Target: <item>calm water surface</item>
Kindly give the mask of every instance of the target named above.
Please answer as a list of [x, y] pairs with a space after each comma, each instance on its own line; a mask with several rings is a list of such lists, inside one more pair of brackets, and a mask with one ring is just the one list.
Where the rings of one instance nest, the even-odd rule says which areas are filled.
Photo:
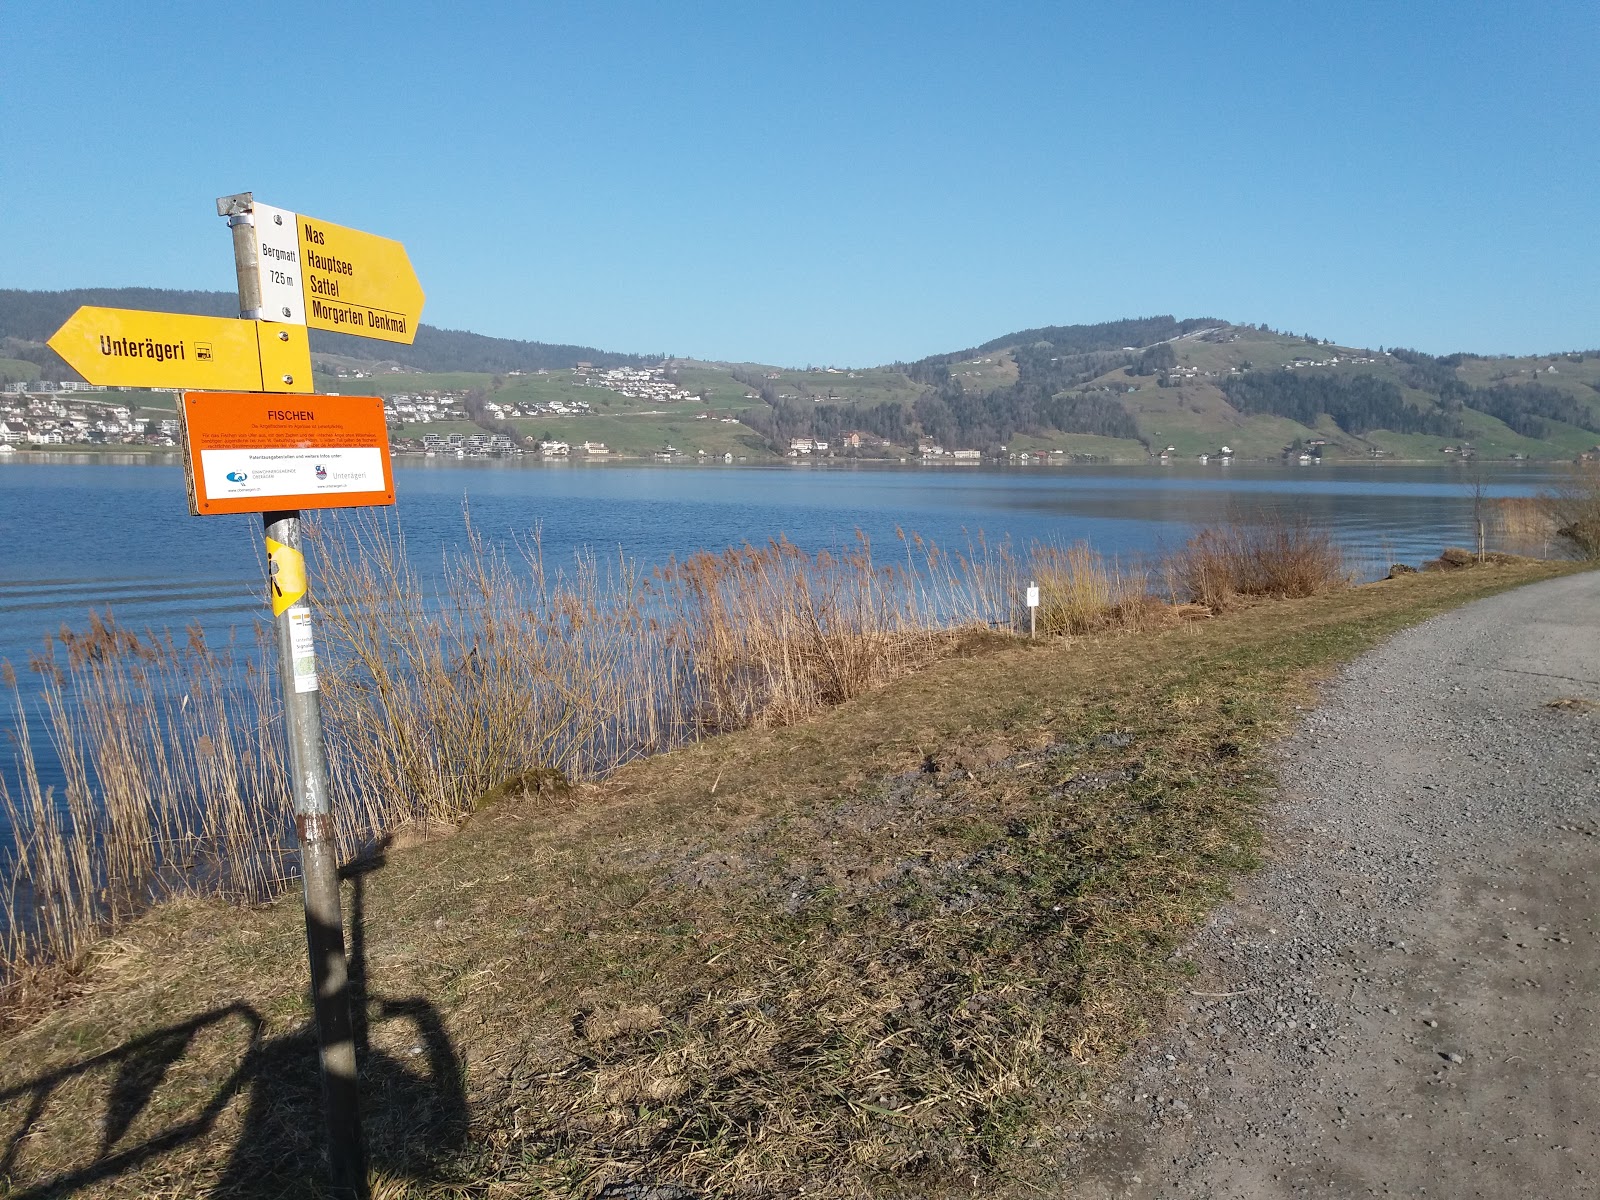
[[[462, 540], [464, 507], [481, 534], [501, 543], [541, 529], [547, 564], [560, 565], [582, 546], [650, 561], [779, 536], [811, 550], [852, 545], [857, 529], [869, 535], [881, 556], [897, 556], [896, 528], [914, 531], [956, 550], [974, 539], [1087, 541], [1106, 554], [1135, 555], [1180, 545], [1192, 527], [1244, 510], [1307, 516], [1330, 529], [1362, 562], [1419, 561], [1447, 545], [1471, 542], [1471, 493], [1462, 468], [1373, 465], [1285, 467], [1259, 466], [1081, 467], [986, 470], [918, 467], [537, 465], [514, 462], [401, 459], [397, 466], [398, 513], [415, 559], [426, 571], [442, 547]], [[20, 666], [46, 633], [66, 624], [81, 628], [88, 610], [110, 608], [124, 625], [180, 628], [197, 618], [213, 631], [263, 619], [259, 519], [245, 516], [193, 518], [187, 514], [181, 469], [172, 461], [109, 462], [29, 455], [28, 461], [0, 460], [0, 657]], [[1488, 466], [1484, 470], [1490, 495], [1530, 495], [1552, 481], [1544, 469]]]
[[[462, 543], [468, 510], [474, 530], [494, 543], [526, 541], [539, 530], [548, 568], [560, 567], [586, 548], [604, 557], [622, 553], [648, 565], [695, 552], [783, 536], [807, 550], [853, 547], [858, 530], [869, 536], [883, 561], [903, 555], [896, 530], [914, 531], [948, 549], [963, 550], [972, 542], [1087, 541], [1103, 553], [1127, 558], [1179, 547], [1196, 525], [1262, 512], [1308, 517], [1340, 538], [1358, 569], [1377, 575], [1393, 560], [1417, 562], [1448, 544], [1471, 543], [1471, 489], [1460, 468], [1208, 466], [1002, 469], [875, 467], [602, 465], [411, 459], [397, 463], [398, 516], [418, 571], [438, 573], [445, 547]], [[110, 611], [124, 627], [178, 631], [198, 620], [214, 647], [235, 633], [248, 648], [266, 617], [259, 517], [189, 517], [181, 468], [172, 461], [32, 455], [0, 458], [0, 660], [14, 664], [44, 783], [59, 790], [64, 778], [48, 742], [42, 696], [25, 664], [50, 632], [83, 628], [90, 610]], [[1531, 494], [1554, 481], [1540, 468], [1485, 468], [1489, 495]], [[18, 763], [4, 742], [15, 717], [10, 698], [0, 693], [0, 780], [16, 790]], [[0, 817], [0, 849], [9, 841], [9, 825]]]

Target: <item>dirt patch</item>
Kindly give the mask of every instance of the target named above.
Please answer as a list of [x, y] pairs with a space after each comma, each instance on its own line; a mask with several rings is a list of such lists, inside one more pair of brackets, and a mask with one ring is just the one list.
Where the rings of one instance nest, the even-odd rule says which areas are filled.
[[1547, 709], [1566, 712], [1585, 713], [1600, 710], [1600, 703], [1585, 697], [1569, 697], [1555, 698], [1544, 702], [1543, 707]]
[[1449, 571], [1481, 566], [1517, 566], [1536, 561], [1523, 556], [1488, 550], [1481, 557], [1472, 551], [1458, 547], [1450, 547], [1443, 550], [1438, 558], [1424, 562], [1420, 569], [1424, 571]]

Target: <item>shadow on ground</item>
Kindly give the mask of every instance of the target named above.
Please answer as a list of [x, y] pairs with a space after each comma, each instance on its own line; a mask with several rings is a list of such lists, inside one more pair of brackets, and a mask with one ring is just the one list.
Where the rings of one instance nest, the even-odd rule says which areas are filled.
[[[239, 1200], [325, 1193], [327, 1173], [322, 1095], [315, 1028], [265, 1039], [266, 1020], [246, 1003], [234, 1003], [157, 1030], [108, 1051], [0, 1092], [0, 1105], [22, 1104], [26, 1112], [0, 1148], [0, 1185], [13, 1178], [30, 1131], [82, 1080], [109, 1075], [101, 1111], [74, 1114], [98, 1128], [98, 1147], [91, 1161], [5, 1193], [12, 1200], [69, 1196], [174, 1153], [211, 1135], [223, 1113], [242, 1095], [247, 1107], [239, 1135], [209, 1195]], [[362, 1118], [369, 1172], [389, 1180], [430, 1178], [435, 1164], [463, 1142], [468, 1122], [461, 1065], [436, 1009], [422, 997], [392, 999], [367, 994], [364, 927], [364, 875], [383, 864], [376, 858], [345, 872], [352, 881], [350, 966], [352, 1011], [360, 1071]], [[159, 1111], [161, 1085], [177, 1072], [199, 1039], [232, 1033], [245, 1043], [234, 1068], [203, 1104], [156, 1133], [128, 1139], [139, 1118]], [[400, 1050], [377, 1050], [371, 1045], [374, 1030], [381, 1030], [383, 1044]]]

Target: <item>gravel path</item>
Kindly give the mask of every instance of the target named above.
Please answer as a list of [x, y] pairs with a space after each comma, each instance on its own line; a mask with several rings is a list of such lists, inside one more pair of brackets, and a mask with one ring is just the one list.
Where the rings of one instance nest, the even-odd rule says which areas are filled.
[[1282, 798], [1273, 819], [1271, 865], [1213, 917], [1189, 951], [1201, 968], [1174, 1029], [1136, 1059], [1102, 1124], [1079, 1140], [1062, 1192], [1076, 1198], [1361, 1196], [1600, 1197], [1600, 947], [1594, 901], [1600, 846], [1600, 660], [1600, 572], [1534, 585], [1477, 603], [1400, 635], [1342, 671], [1282, 753]]

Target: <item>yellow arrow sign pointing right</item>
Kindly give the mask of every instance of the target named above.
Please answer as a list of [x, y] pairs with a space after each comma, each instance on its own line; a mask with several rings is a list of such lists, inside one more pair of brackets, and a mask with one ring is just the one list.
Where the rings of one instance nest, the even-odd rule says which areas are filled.
[[304, 283], [305, 321], [312, 327], [405, 344], [414, 342], [425, 296], [403, 244], [387, 238], [301, 215], [296, 216], [300, 267]]
[[89, 382], [101, 386], [232, 391], [311, 392], [313, 388], [308, 337], [304, 327], [235, 319], [83, 306], [49, 339], [48, 345]]

